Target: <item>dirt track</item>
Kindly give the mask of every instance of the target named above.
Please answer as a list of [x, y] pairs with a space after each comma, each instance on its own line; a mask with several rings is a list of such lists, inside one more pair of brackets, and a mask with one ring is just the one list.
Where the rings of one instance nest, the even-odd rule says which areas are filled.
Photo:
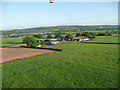
[[57, 51], [50, 50], [36, 49], [28, 48], [24, 48], [17, 45], [18, 46], [5, 47], [7, 48], [0, 48], [0, 51], [2, 49], [2, 61], [0, 61], [0, 63], [3, 63], [15, 60], [25, 58], [34, 56], [44, 54], [56, 52]]

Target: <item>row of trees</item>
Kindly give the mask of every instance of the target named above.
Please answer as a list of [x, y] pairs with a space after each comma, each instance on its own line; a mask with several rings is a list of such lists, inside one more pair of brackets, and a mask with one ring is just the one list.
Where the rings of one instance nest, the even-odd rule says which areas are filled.
[[91, 37], [95, 38], [96, 36], [96, 34], [94, 33], [89, 32], [86, 32], [82, 33], [76, 33], [76, 37], [81, 37], [82, 36], [87, 37]]
[[[112, 32], [107, 31], [105, 32], [96, 33], [92, 32], [83, 32], [85, 33], [80, 32], [75, 34], [75, 37], [81, 37], [82, 36], [87, 37], [91, 37], [95, 38], [97, 36], [111, 36], [112, 34]], [[67, 36], [74, 37], [72, 35], [68, 34], [65, 36], [64, 36], [60, 33], [56, 33], [55, 36], [53, 36], [50, 34], [48, 34], [47, 38], [62, 38], [69, 37]], [[41, 34], [36, 34], [38, 35], [32, 35], [36, 38], [43, 38], [43, 35]]]
[[84, 36], [87, 37], [91, 37], [95, 38], [97, 36], [112, 36], [112, 32], [107, 31], [105, 32], [96, 33], [92, 32], [88, 32], [80, 33], [76, 33], [76, 37]]

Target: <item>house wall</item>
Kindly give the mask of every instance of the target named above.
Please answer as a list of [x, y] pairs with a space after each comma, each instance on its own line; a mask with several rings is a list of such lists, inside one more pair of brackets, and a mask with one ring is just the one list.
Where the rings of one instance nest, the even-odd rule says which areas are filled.
[[84, 39], [79, 39], [79, 41], [86, 41], [90, 39], [88, 38]]

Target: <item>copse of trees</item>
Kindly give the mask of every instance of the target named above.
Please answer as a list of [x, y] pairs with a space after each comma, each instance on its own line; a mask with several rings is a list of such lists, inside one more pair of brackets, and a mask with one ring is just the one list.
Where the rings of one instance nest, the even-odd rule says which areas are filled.
[[69, 34], [68, 33], [65, 37], [65, 39], [71, 41], [69, 40], [73, 40], [73, 35]]
[[27, 45], [27, 47], [37, 47], [39, 44], [33, 36], [27, 36], [23, 38], [23, 43], [26, 43]]
[[104, 32], [102, 32], [95, 34], [97, 33], [91, 32], [86, 32], [82, 33], [82, 36], [88, 37], [92, 37], [95, 38], [97, 36], [112, 36], [113, 33], [108, 31]]

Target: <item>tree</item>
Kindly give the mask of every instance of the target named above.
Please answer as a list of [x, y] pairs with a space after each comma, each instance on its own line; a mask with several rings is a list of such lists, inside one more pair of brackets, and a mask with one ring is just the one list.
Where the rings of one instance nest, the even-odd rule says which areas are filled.
[[93, 38], [96, 38], [96, 34], [91, 32], [92, 33], [90, 33]]
[[69, 34], [68, 33], [65, 37], [66, 40], [73, 40], [73, 35]]
[[76, 37], [80, 37], [81, 35], [81, 33], [76, 33]]
[[48, 38], [52, 38], [54, 37], [50, 34], [46, 37]]
[[41, 34], [37, 34], [39, 35], [33, 35], [34, 37], [39, 38], [43, 38], [43, 35]]
[[111, 32], [107, 31], [106, 30], [105, 36], [111, 36], [113, 34]]
[[81, 35], [87, 37], [91, 37], [91, 34], [89, 32], [85, 32]]
[[39, 44], [34, 37], [26, 36], [27, 37], [23, 38], [23, 43], [26, 43], [28, 47], [37, 47]]
[[58, 34], [55, 34], [55, 38], [62, 38], [62, 37], [60, 33], [56, 33]]

